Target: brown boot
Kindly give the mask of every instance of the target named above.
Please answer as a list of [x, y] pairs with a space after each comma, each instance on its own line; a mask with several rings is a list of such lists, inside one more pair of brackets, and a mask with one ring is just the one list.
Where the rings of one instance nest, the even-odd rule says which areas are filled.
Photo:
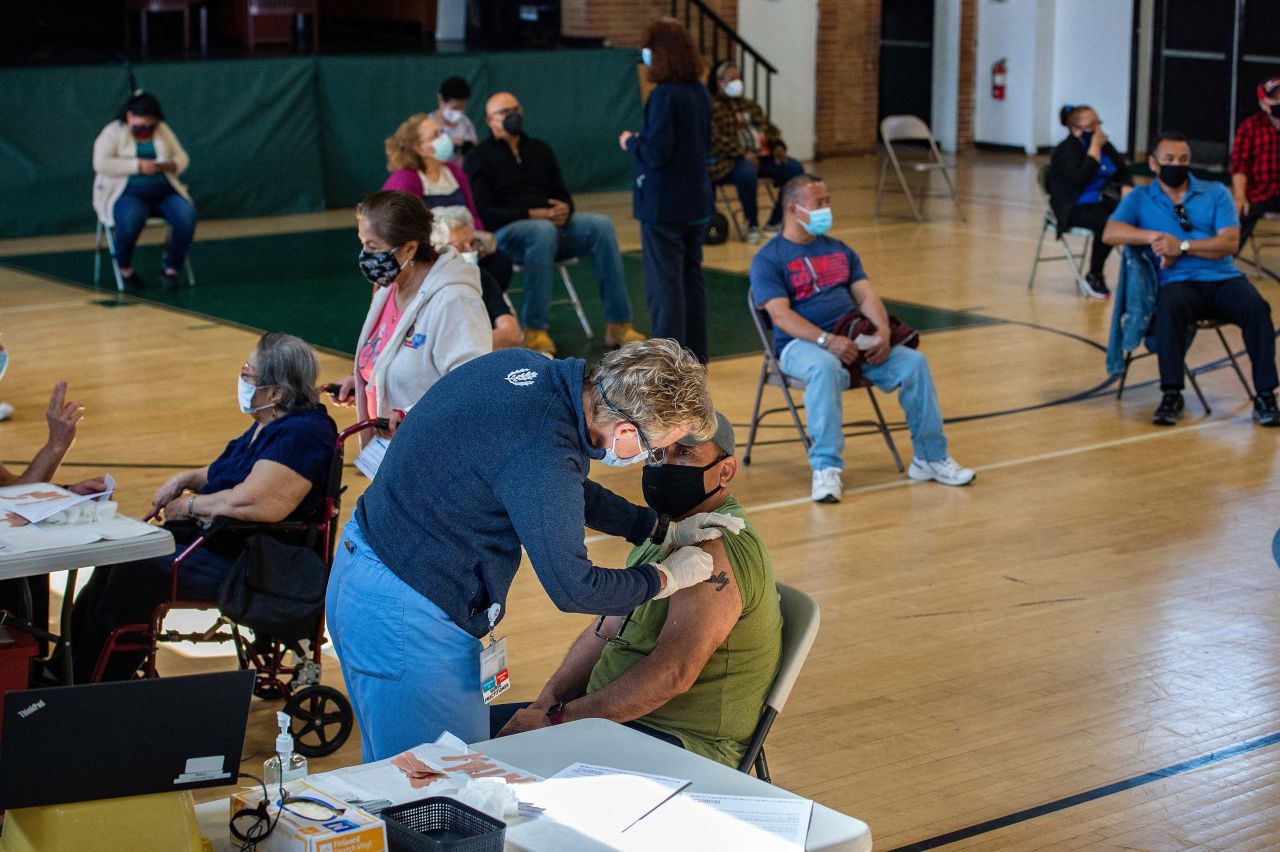
[[604, 338], [606, 346], [617, 347], [630, 343], [647, 339], [644, 335], [637, 331], [630, 322], [622, 322], [618, 323], [607, 323]]
[[549, 355], [554, 355], [556, 351], [556, 345], [545, 329], [526, 328], [524, 331], [523, 346], [528, 349]]

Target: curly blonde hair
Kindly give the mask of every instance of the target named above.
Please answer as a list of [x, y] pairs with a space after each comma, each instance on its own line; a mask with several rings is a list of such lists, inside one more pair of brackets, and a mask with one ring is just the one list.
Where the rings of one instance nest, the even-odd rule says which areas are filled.
[[387, 159], [386, 167], [389, 173], [402, 169], [424, 170], [424, 164], [416, 149], [418, 142], [418, 130], [422, 122], [430, 118], [427, 113], [415, 113], [404, 121], [391, 136], [387, 137], [384, 142]]
[[[670, 338], [654, 338], [628, 344], [606, 355], [588, 374], [587, 381], [593, 391], [591, 397], [591, 419], [598, 423], [617, 423], [621, 418], [632, 422], [645, 436], [654, 438], [676, 428], [684, 429], [698, 440], [708, 440], [715, 432], [717, 425], [706, 379], [706, 369], [693, 354]], [[622, 418], [605, 404], [604, 395], [622, 415]]]

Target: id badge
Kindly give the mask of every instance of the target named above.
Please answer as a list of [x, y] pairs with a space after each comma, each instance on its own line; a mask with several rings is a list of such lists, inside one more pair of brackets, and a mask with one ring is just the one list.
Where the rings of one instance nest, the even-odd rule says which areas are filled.
[[495, 698], [507, 690], [510, 685], [507, 664], [505, 637], [492, 642], [480, 652], [481, 683], [484, 703], [489, 704]]

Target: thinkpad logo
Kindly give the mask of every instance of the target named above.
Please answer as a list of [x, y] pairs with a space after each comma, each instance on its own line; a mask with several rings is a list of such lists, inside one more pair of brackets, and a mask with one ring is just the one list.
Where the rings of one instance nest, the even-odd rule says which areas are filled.
[[533, 384], [538, 374], [537, 372], [526, 368], [516, 370], [512, 371], [505, 376], [506, 381], [515, 386], [520, 387], [529, 386]]
[[18, 711], [19, 718], [26, 718], [46, 706], [45, 702], [42, 700], [37, 700], [36, 702], [23, 709]]

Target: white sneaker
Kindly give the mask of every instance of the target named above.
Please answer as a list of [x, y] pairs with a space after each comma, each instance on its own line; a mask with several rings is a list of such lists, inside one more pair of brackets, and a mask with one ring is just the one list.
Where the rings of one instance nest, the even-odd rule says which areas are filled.
[[13, 406], [6, 402], [0, 402], [0, 422], [7, 419], [15, 412]]
[[843, 486], [841, 478], [841, 469], [832, 467], [813, 471], [811, 499], [815, 502], [826, 503], [835, 503], [840, 502], [843, 491]]
[[749, 227], [744, 240], [748, 245], [755, 245], [761, 243], [761, 233], [758, 227]]
[[926, 461], [914, 457], [907, 473], [910, 479], [921, 481], [933, 480], [945, 485], [956, 486], [962, 486], [971, 482], [976, 476], [975, 470], [961, 467], [951, 456], [939, 461]]

